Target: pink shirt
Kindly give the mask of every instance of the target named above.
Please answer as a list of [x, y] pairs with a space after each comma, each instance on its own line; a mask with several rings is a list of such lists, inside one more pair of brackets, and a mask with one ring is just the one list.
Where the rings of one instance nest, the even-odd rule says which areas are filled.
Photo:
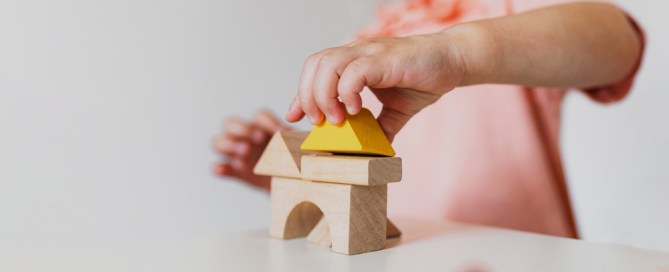
[[[395, 138], [393, 145], [404, 164], [403, 182], [389, 185], [389, 216], [407, 216], [431, 219], [448, 219], [569, 237], [578, 237], [572, 213], [558, 146], [561, 104], [567, 90], [504, 85], [482, 85], [456, 89], [416, 115]], [[379, 9], [380, 22], [362, 30], [359, 37], [398, 36], [437, 32], [457, 22], [507, 15], [553, 4], [568, 2], [557, 0], [473, 0], [469, 1], [449, 0], [411, 0]], [[622, 99], [630, 89], [635, 72], [618, 84], [581, 91], [596, 101], [606, 103]], [[370, 92], [365, 92], [365, 105], [378, 113], [381, 107]]]

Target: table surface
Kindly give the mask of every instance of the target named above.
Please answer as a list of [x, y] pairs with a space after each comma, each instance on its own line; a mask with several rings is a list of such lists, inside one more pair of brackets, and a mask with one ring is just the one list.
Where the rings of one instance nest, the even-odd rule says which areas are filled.
[[0, 244], [0, 271], [9, 271], [292, 271], [512, 271], [516, 272], [527, 271], [640, 271], [669, 272], [669, 253], [649, 251], [618, 245], [608, 245], [495, 228], [450, 222], [429, 222], [404, 219], [395, 222], [404, 233], [400, 239], [389, 240], [385, 250], [351, 256], [342, 255], [332, 252], [327, 248], [309, 244], [305, 239], [279, 240], [270, 238], [265, 230], [154, 242], [103, 244], [38, 245], [15, 248], [7, 248]]

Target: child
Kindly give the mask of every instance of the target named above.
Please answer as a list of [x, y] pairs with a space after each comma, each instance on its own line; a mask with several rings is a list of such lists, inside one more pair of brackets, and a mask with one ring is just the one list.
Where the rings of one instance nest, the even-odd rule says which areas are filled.
[[[295, 122], [307, 116], [313, 125], [327, 120], [334, 124], [342, 122], [346, 112], [357, 114], [363, 105], [380, 111], [377, 119], [405, 164], [403, 182], [389, 186], [389, 213], [416, 217], [462, 221], [568, 237], [578, 237], [561, 163], [558, 145], [560, 106], [567, 89], [578, 89], [596, 101], [605, 103], [621, 100], [631, 88], [632, 80], [639, 66], [644, 45], [642, 32], [623, 11], [608, 3], [582, 2], [554, 5], [556, 1], [502, 0], [411, 0], [381, 10], [381, 22], [362, 31], [360, 40], [343, 46], [327, 49], [310, 56], [304, 64], [297, 95], [286, 115], [286, 121]], [[285, 126], [269, 112], [260, 112], [253, 122], [232, 118], [214, 145], [230, 159], [216, 168], [220, 175], [240, 178], [253, 185], [269, 189], [268, 178], [254, 176], [251, 170], [270, 135]], [[376, 99], [361, 91], [368, 87]]]

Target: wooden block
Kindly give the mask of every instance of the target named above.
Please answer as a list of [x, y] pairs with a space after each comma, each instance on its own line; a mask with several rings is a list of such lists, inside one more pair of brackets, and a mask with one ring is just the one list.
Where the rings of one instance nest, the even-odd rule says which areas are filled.
[[321, 218], [317, 225], [313, 228], [307, 237], [307, 241], [314, 244], [323, 246], [327, 247], [331, 247], [331, 240], [329, 227], [325, 219], [326, 218]]
[[[321, 218], [317, 225], [314, 227], [307, 237], [307, 241], [314, 244], [329, 247], [331, 246], [331, 241], [329, 229], [327, 223], [324, 218]], [[401, 231], [386, 217], [386, 239], [401, 237]]]
[[315, 152], [310, 152], [302, 151], [299, 147], [309, 132], [293, 131], [281, 131], [274, 134], [254, 168], [254, 173], [258, 175], [277, 176], [295, 178], [301, 178], [300, 170], [301, 166], [301, 156], [307, 154], [312, 154]]
[[395, 152], [380, 126], [370, 111], [364, 108], [356, 115], [346, 115], [346, 119], [342, 124], [335, 126], [326, 120], [315, 127], [307, 137], [301, 146], [301, 150], [318, 151], [323, 151], [337, 153], [363, 154], [389, 156], [395, 156]]
[[388, 219], [386, 219], [387, 230], [386, 231], [386, 238], [394, 238], [399, 237], [401, 236], [401, 232], [397, 226]]
[[385, 246], [386, 227], [386, 215], [387, 185], [365, 186], [317, 182], [286, 178], [272, 177], [271, 202], [270, 235], [277, 238], [284, 239], [306, 236], [309, 230], [316, 226], [320, 214], [309, 208], [304, 208], [305, 203], [311, 203], [321, 210], [329, 228], [333, 251], [344, 254], [357, 254], [381, 249]]
[[387, 185], [367, 186], [345, 185], [343, 186], [351, 186], [351, 205], [348, 226], [340, 221], [331, 219], [343, 225], [338, 228], [348, 227], [348, 247], [344, 248], [341, 246], [337, 248], [337, 242], [340, 237], [335, 237], [334, 224], [330, 223], [333, 251], [351, 255], [382, 249], [385, 247], [386, 237]]
[[324, 154], [311, 154], [302, 156], [301, 169], [302, 178], [309, 180], [369, 186], [386, 184], [393, 182], [399, 182], [402, 177], [402, 162], [400, 157], [374, 157], [348, 156]]

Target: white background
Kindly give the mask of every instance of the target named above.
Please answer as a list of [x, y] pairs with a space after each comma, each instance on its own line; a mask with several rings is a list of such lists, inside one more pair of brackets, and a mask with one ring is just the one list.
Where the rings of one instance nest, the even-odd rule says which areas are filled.
[[[166, 239], [265, 227], [268, 221], [268, 197], [237, 182], [215, 178], [210, 169], [219, 158], [210, 147], [211, 138], [220, 131], [225, 116], [235, 115], [249, 118], [258, 107], [265, 106], [282, 115], [296, 88], [297, 79], [303, 59], [314, 51], [346, 41], [358, 26], [371, 20], [375, 3], [370, 0], [285, 0], [281, 1], [169, 0], [60, 1], [8, 0], [0, 1], [0, 243], [14, 245], [57, 243], [106, 243]], [[624, 102], [611, 106], [597, 105], [578, 95], [570, 95], [565, 104], [562, 144], [566, 168], [581, 229], [585, 239], [669, 251], [669, 107], [669, 79], [666, 75], [669, 39], [663, 26], [669, 25], [665, 2], [619, 0], [642, 24], [650, 36], [645, 61], [634, 91]]]

